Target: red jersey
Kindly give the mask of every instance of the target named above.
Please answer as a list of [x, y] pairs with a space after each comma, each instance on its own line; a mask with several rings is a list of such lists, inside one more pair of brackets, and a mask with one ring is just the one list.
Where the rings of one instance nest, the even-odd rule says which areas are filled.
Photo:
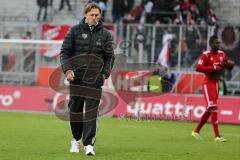
[[205, 73], [206, 77], [206, 78], [211, 79], [219, 80], [220, 77], [223, 72], [224, 71], [217, 71], [215, 65], [219, 65], [223, 67], [225, 65], [222, 63], [228, 59], [224, 52], [219, 50], [217, 53], [213, 53], [212, 51], [206, 51], [202, 53], [199, 60], [197, 65], [196, 66], [196, 71], [200, 72]]

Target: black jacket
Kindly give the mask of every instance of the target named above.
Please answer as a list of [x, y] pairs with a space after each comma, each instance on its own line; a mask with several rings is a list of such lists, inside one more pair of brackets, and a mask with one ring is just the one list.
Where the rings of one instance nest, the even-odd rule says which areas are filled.
[[[71, 28], [70, 30], [65, 37], [63, 43], [61, 50], [60, 57], [60, 59], [64, 73], [66, 73], [67, 70], [71, 70], [75, 71], [78, 67], [79, 61], [83, 62], [88, 61], [86, 57], [83, 57], [90, 55], [90, 60], [92, 55], [102, 60], [103, 63], [99, 72], [105, 75], [105, 78], [109, 78], [111, 70], [113, 66], [114, 56], [114, 48], [113, 37], [107, 29], [103, 27], [102, 23], [100, 21], [97, 26], [94, 27], [92, 31], [91, 30], [87, 23], [85, 23], [85, 17], [79, 24]], [[89, 63], [96, 63], [93, 61]]]

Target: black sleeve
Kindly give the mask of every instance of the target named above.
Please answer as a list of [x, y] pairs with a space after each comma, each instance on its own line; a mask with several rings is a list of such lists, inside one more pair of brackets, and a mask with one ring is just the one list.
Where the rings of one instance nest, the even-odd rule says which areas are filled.
[[70, 62], [71, 62], [70, 59], [72, 58], [74, 45], [74, 34], [73, 27], [66, 35], [63, 41], [62, 48], [61, 46], [60, 59], [61, 65], [64, 73], [69, 70], [73, 70], [73, 67]]
[[104, 74], [106, 79], [110, 76], [111, 70], [113, 67], [114, 62], [115, 58], [114, 55], [114, 51], [115, 47], [114, 49], [115, 44], [113, 40], [113, 36], [108, 31], [107, 38], [106, 43], [105, 43], [103, 48], [104, 56], [104, 63], [103, 68], [101, 73]]

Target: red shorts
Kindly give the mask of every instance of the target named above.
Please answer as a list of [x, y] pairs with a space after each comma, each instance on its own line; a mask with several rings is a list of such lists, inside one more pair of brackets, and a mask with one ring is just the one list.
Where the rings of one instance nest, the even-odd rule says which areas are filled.
[[212, 80], [208, 80], [203, 82], [203, 86], [202, 87], [205, 100], [207, 104], [208, 109], [210, 107], [217, 106], [217, 102], [219, 94], [219, 81]]

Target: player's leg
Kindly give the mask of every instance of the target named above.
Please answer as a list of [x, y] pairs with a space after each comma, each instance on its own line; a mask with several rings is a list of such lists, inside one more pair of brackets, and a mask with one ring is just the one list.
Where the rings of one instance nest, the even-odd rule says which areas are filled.
[[[218, 112], [217, 107], [216, 105], [216, 109], [212, 111], [211, 117], [212, 123], [213, 128], [215, 137], [215, 141], [220, 142], [226, 142], [226, 139], [220, 136], [218, 125]], [[217, 105], [217, 102], [219, 94], [219, 83], [216, 83], [216, 89], [217, 93], [216, 91], [216, 96], [214, 100], [214, 101]]]
[[[219, 134], [218, 126], [218, 122], [217, 113], [218, 115], [217, 110], [217, 105], [216, 105], [216, 109], [213, 111], [211, 116], [212, 124], [214, 131], [215, 137], [220, 137]], [[213, 102], [214, 100], [216, 104], [217, 103], [217, 101], [219, 93], [219, 83], [217, 83], [215, 84], [216, 90], [216, 97], [215, 95]]]
[[212, 84], [210, 83], [204, 83], [203, 86], [203, 91], [204, 97], [208, 107], [207, 108], [206, 110], [201, 117], [201, 118], [197, 126], [193, 132], [192, 131], [192, 136], [196, 138], [196, 139], [200, 139], [199, 134], [201, 129], [207, 121], [209, 118], [211, 114], [211, 109], [208, 109], [212, 106], [209, 104], [211, 104], [210, 100], [212, 95], [210, 91], [212, 86]]
[[217, 116], [218, 116], [217, 110], [215, 111], [213, 111], [211, 116], [212, 124], [215, 136], [216, 137], [220, 137], [218, 126], [218, 120]]
[[207, 121], [211, 114], [211, 111], [207, 109], [206, 110], [203, 114], [198, 124], [194, 130], [193, 132], [192, 130], [192, 135], [195, 139], [200, 140], [203, 138], [200, 136], [200, 131], [201, 129]]
[[95, 155], [93, 148], [94, 145], [96, 140], [96, 135], [97, 123], [98, 109], [100, 101], [101, 100], [90, 98], [86, 98], [85, 113], [83, 128], [83, 143], [85, 147], [85, 151], [86, 155]]
[[71, 130], [73, 137], [72, 142], [71, 140], [71, 145], [70, 152], [79, 152], [79, 148], [80, 142], [79, 142], [82, 136], [83, 128], [83, 112], [84, 102], [84, 98], [80, 96], [70, 96], [69, 108], [70, 112], [70, 124]]

